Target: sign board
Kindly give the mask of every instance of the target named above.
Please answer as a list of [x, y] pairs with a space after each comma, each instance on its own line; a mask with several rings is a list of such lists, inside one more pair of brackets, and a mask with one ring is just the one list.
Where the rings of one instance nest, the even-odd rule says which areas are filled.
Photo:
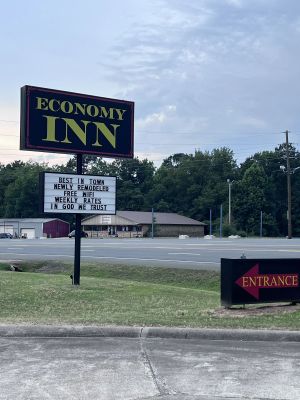
[[40, 176], [40, 187], [42, 191], [42, 212], [49, 213], [65, 213], [88, 214], [116, 214], [116, 177], [111, 177], [103, 176], [66, 174], [47, 172], [43, 172]]
[[101, 219], [101, 223], [105, 225], [105, 224], [110, 225], [111, 223], [111, 216], [104, 216], [100, 217]]
[[133, 158], [134, 106], [134, 102], [99, 97], [30, 86], [23, 86], [21, 90], [21, 136], [20, 149], [24, 150], [79, 154], [93, 154], [98, 156], [118, 158]]
[[272, 302], [300, 302], [300, 258], [298, 259], [221, 259], [221, 304], [227, 307], [237, 304], [250, 304]]

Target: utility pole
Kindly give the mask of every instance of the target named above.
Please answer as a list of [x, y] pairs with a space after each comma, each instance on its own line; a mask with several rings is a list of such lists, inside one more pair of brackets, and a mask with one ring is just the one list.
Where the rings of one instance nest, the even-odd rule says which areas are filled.
[[220, 238], [222, 238], [222, 232], [223, 216], [223, 206], [221, 203], [220, 208]]
[[286, 154], [287, 182], [287, 194], [288, 200], [287, 198], [288, 206], [287, 216], [288, 222], [288, 239], [292, 239], [292, 218], [291, 207], [292, 203], [291, 194], [291, 171], [290, 167], [289, 148], [289, 136], [288, 138], [289, 131], [287, 130], [285, 131], [286, 137]]
[[229, 202], [228, 207], [228, 225], [231, 225], [231, 189], [232, 181], [229, 180], [231, 179], [227, 179], [228, 187], [228, 204]]
[[152, 240], [154, 237], [154, 224], [155, 220], [154, 217], [155, 219], [154, 214], [154, 208], [152, 208], [152, 220], [151, 235]]

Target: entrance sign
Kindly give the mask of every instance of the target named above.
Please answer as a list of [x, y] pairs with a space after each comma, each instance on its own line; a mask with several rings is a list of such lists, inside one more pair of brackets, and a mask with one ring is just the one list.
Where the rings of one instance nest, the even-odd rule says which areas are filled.
[[291, 288], [295, 287], [296, 289], [299, 285], [299, 273], [281, 274], [259, 274], [259, 265], [258, 263], [248, 271], [241, 277], [235, 282], [235, 283], [259, 301], [260, 295], [260, 289], [272, 289]]
[[49, 213], [65, 213], [88, 214], [116, 214], [116, 177], [100, 176], [96, 175], [82, 175], [42, 172], [40, 176], [41, 182], [40, 187], [42, 190], [42, 212]]
[[227, 307], [236, 304], [249, 304], [271, 302], [280, 302], [284, 301], [293, 302], [300, 302], [300, 258], [298, 259], [221, 259], [221, 304]]
[[20, 149], [25, 150], [80, 154], [93, 154], [98, 156], [118, 158], [133, 158], [134, 102], [105, 98], [30, 86], [23, 86], [21, 90], [21, 138]]

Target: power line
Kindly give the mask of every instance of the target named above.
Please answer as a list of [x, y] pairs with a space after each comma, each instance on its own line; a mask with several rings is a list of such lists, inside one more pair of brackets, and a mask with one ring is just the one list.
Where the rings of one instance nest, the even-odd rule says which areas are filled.
[[[218, 143], [214, 142], [205, 142], [201, 141], [201, 144], [198, 142], [189, 143], [185, 142], [176, 143], [172, 142], [168, 143], [155, 143], [155, 145], [151, 143], [147, 144], [146, 145], [158, 147], [171, 146], [188, 146], [201, 147], [210, 145], [211, 146], [225, 147], [233, 146], [236, 145], [245, 147], [248, 149], [252, 147], [256, 147], [256, 145], [252, 145], [248, 143], [240, 143], [240, 141], [236, 142], [231, 141], [227, 142], [223, 142], [218, 141]], [[1, 136], [8, 137], [19, 138], [19, 134], [2, 134], [0, 133], [0, 138], [2, 137]], [[145, 145], [145, 142], [134, 141], [136, 145]], [[268, 145], [270, 146], [274, 146], [274, 142], [270, 143], [265, 143], [262, 145], [266, 146]], [[293, 144], [299, 144], [297, 143], [290, 143]]]
[[[279, 132], [247, 132], [241, 131], [237, 132], [229, 131], [231, 132], [217, 131], [212, 131], [214, 132], [206, 131], [160, 131], [142, 130], [135, 128], [136, 133], [142, 132], [140, 133], [157, 134], [161, 134], [159, 135], [168, 134], [172, 135], [176, 134], [180, 134], [180, 135], [184, 134], [188, 135], [189, 134], [197, 134], [210, 135], [208, 136], [215, 135], [230, 136], [235, 137], [233, 136], [238, 136], [240, 137], [241, 135], [246, 136], [263, 135], [261, 136], [274, 135], [280, 135], [283, 133]], [[294, 132], [291, 134], [299, 136], [300, 132]]]
[[[200, 148], [198, 143], [177, 143], [175, 144], [171, 143], [169, 144], [165, 143], [163, 144], [150, 144], [149, 147], [151, 149], [147, 149], [144, 151], [152, 152], [151, 147], [168, 147], [172, 148], [177, 147], [190, 146], [194, 149], [199, 150], [203, 149], [204, 146], [214, 146], [217, 144], [211, 143], [202, 143]], [[256, 150], [257, 146], [253, 145], [250, 146], [246, 144], [242, 144], [241, 146], [246, 148], [240, 152], [245, 152], [249, 153], [249, 150], [248, 152], [249, 149], [251, 153], [251, 149]], [[228, 145], [224, 144], [219, 144], [217, 148], [225, 147], [230, 149], [230, 145], [235, 146], [239, 145], [239, 147], [240, 147], [239, 143], [233, 144], [232, 143]], [[18, 149], [14, 148], [0, 147], [1, 150], [16, 150]], [[136, 142], [135, 145], [145, 145], [145, 143], [140, 142]], [[274, 147], [274, 144], [269, 144], [270, 146], [273, 145]], [[270, 151], [268, 150], [260, 150], [263, 151]]]

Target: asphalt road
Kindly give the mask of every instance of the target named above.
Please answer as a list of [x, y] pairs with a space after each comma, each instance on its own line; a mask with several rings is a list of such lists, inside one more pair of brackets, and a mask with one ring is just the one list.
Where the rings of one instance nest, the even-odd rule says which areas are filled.
[[42, 400], [46, 399], [65, 400], [73, 399], [88, 400], [92, 399], [113, 400], [224, 400], [236, 399], [294, 400], [300, 398], [300, 385], [299, 376], [300, 356], [299, 343], [287, 342], [247, 342], [231, 340], [201, 340], [132, 338], [70, 337], [61, 338], [29, 337], [0, 337], [1, 356], [0, 361], [0, 400]]
[[[103, 261], [113, 263], [148, 265], [155, 265], [171, 267], [201, 269], [219, 269], [221, 258], [240, 258], [243, 254], [248, 258], [298, 258], [300, 254], [300, 239], [211, 239], [198, 238], [180, 239], [176, 238], [158, 239], [124, 239], [115, 238], [111, 239], [82, 239], [81, 246], [81, 260], [96, 262]], [[35, 240], [23, 239], [0, 239], [0, 261], [49, 260], [65, 260], [73, 262], [74, 256], [74, 239], [62, 238], [64, 239], [39, 239]]]

